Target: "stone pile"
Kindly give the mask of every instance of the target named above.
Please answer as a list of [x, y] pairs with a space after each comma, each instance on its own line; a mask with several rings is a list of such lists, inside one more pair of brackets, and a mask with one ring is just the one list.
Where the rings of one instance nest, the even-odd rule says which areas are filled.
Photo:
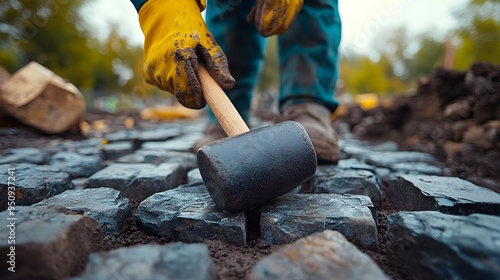
[[[204, 240], [217, 240], [241, 246], [249, 242], [249, 232], [257, 232], [266, 243], [281, 245], [280, 249], [259, 261], [248, 274], [249, 279], [332, 279], [333, 274], [342, 279], [391, 279], [365, 252], [385, 252], [392, 265], [402, 277], [418, 279], [468, 279], [475, 277], [482, 279], [494, 279], [500, 275], [500, 194], [456, 177], [446, 177], [433, 156], [425, 153], [399, 151], [394, 143], [375, 146], [360, 141], [348, 134], [341, 135], [342, 158], [338, 165], [321, 165], [309, 182], [257, 209], [240, 213], [227, 213], [217, 209], [206, 191], [196, 165], [195, 155], [188, 149], [203, 130], [203, 124], [179, 123], [162, 124], [145, 132], [135, 129], [103, 135], [107, 140], [64, 141], [46, 148], [27, 148], [2, 151], [0, 181], [0, 221], [6, 221], [15, 216], [15, 274], [2, 267], [0, 279], [48, 278], [52, 279], [218, 279], [217, 270]], [[104, 251], [101, 247], [103, 232], [109, 234], [120, 232], [128, 220], [133, 219], [138, 227], [147, 234], [166, 237], [176, 242], [164, 245], [147, 244]], [[11, 246], [6, 237], [0, 240], [0, 262], [4, 265], [8, 262]], [[9, 207], [8, 176], [16, 179], [15, 210]], [[392, 208], [394, 213], [388, 216], [387, 234], [380, 231], [380, 209]], [[11, 228], [1, 226], [0, 233], [2, 237], [11, 235]], [[8, 174], [6, 170], [15, 170], [15, 174]]]

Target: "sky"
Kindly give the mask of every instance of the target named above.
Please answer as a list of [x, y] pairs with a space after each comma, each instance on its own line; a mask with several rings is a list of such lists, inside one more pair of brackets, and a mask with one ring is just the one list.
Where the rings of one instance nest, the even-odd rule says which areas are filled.
[[[406, 26], [411, 35], [429, 32], [438, 36], [443, 36], [458, 24], [457, 18], [453, 14], [457, 9], [464, 6], [469, 0], [345, 0], [339, 0], [339, 7], [342, 23], [342, 39], [341, 48], [363, 54], [371, 54], [372, 42], [398, 27]], [[109, 25], [113, 23], [119, 25], [119, 32], [134, 44], [142, 44], [144, 38], [138, 22], [137, 12], [129, 0], [95, 0], [84, 9], [84, 16], [90, 24], [98, 37], [105, 38], [109, 31]]]

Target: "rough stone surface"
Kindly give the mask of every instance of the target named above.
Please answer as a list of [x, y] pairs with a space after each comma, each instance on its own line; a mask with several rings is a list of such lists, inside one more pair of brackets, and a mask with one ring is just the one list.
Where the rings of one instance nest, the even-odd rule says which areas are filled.
[[16, 149], [12, 149], [5, 155], [0, 158], [0, 164], [13, 163], [22, 163], [41, 164], [45, 162], [48, 158], [48, 154], [40, 149], [32, 148], [18, 148]]
[[83, 274], [71, 279], [76, 280], [140, 279], [147, 280], [163, 279], [167, 280], [188, 279], [213, 280], [217, 279], [215, 266], [210, 257], [207, 244], [190, 244], [174, 243], [166, 246], [156, 245], [143, 245], [134, 247], [117, 249], [107, 252], [96, 253], [89, 256], [88, 264]]
[[132, 129], [126, 129], [128, 130], [123, 130], [104, 134], [104, 137], [107, 141], [111, 143], [116, 142], [125, 142], [134, 141], [138, 138], [140, 133], [138, 130]]
[[246, 244], [246, 218], [243, 213], [230, 213], [224, 212], [216, 207], [203, 185], [198, 187], [179, 188], [155, 194], [145, 200], [138, 206], [136, 214], [137, 224], [147, 231], [162, 236], [167, 236], [183, 242], [200, 242], [206, 239], [212, 239], [223, 240], [237, 244]]
[[74, 187], [74, 189], [84, 189], [86, 182], [87, 184], [88, 178], [76, 178], [78, 179], [74, 179], [73, 178], [72, 183]]
[[[16, 208], [15, 216], [11, 216], [9, 211], [0, 212], [0, 218], [3, 222], [15, 222], [15, 274], [5, 269], [0, 270], [0, 279], [63, 279], [81, 272], [84, 268], [87, 256], [92, 252], [99, 250], [101, 245], [102, 234], [99, 224], [92, 218], [80, 215], [63, 208], [21, 206]], [[0, 260], [2, 264], [7, 264], [12, 244], [8, 244], [7, 236], [11, 235], [11, 229], [5, 225], [0, 228], [0, 236], [5, 237], [0, 239]], [[7, 220], [14, 217], [18, 220]]]
[[[16, 205], [31, 205], [44, 199], [55, 195], [61, 193], [74, 187], [71, 182], [71, 178], [69, 174], [54, 167], [29, 164], [23, 163], [24, 164], [12, 165], [0, 165], [0, 170], [4, 171], [0, 173], [0, 211], [7, 209], [7, 204], [9, 181], [15, 183], [15, 201]], [[7, 172], [8, 168], [15, 168], [15, 181], [9, 180]]]
[[362, 162], [358, 159], [354, 158], [350, 158], [348, 159], [342, 159], [338, 161], [337, 167], [342, 169], [361, 170], [366, 170], [371, 172], [374, 173], [376, 169], [376, 167], [367, 164]]
[[120, 157], [130, 153], [134, 151], [134, 146], [133, 142], [114, 142], [103, 146], [103, 155], [105, 160], [114, 160]]
[[393, 172], [405, 174], [412, 174], [433, 175], [440, 175], [442, 174], [442, 170], [438, 167], [422, 162], [415, 162], [413, 163], [399, 163], [391, 165], [391, 168]]
[[60, 152], [51, 157], [50, 165], [70, 174], [72, 178], [86, 177], [90, 176], [101, 169], [101, 160], [99, 156], [93, 155], [95, 156], [82, 155], [72, 152]]
[[91, 176], [88, 180], [85, 186], [87, 188], [108, 187], [116, 189], [120, 191], [122, 195], [128, 198], [132, 198], [139, 201], [155, 193], [174, 188], [180, 185], [185, 175], [182, 164], [172, 163], [165, 163], [157, 166], [152, 164], [143, 163], [139, 164], [128, 164], [116, 163], [110, 165]]
[[179, 137], [167, 141], [161, 142], [145, 142], [141, 147], [141, 149], [148, 150], [156, 150], [154, 151], [163, 150], [175, 151], [186, 152], [191, 151], [192, 147], [202, 136], [202, 135], [197, 134], [188, 135]]
[[249, 279], [255, 280], [268, 279], [315, 279], [319, 280], [342, 279], [389, 279], [370, 257], [361, 252], [358, 248], [346, 240], [344, 236], [336, 231], [326, 230], [320, 233], [316, 233], [307, 237], [300, 239], [289, 245], [287, 245], [271, 255], [259, 261], [253, 269]]
[[350, 241], [362, 248], [373, 249], [377, 249], [377, 232], [375, 220], [376, 214], [371, 201], [369, 197], [357, 195], [318, 194], [288, 194], [274, 200], [267, 205], [261, 208], [261, 235], [269, 244], [280, 244], [289, 243], [316, 232], [321, 232], [327, 229], [340, 231]]
[[103, 231], [108, 232], [115, 232], [119, 230], [125, 222], [126, 219], [130, 216], [132, 209], [127, 199], [121, 196], [119, 191], [109, 188], [99, 188], [95, 189], [70, 190], [42, 201], [32, 206], [61, 206], [73, 211], [93, 218], [100, 224]]
[[438, 212], [430, 211], [428, 212], [401, 212], [388, 216], [387, 247], [388, 256], [393, 264], [404, 272], [408, 279], [498, 279], [500, 272], [500, 217], [478, 214], [467, 216], [458, 216], [443, 214]]
[[373, 152], [373, 151], [366, 154], [366, 163], [379, 167], [384, 167], [391, 168], [394, 164], [423, 162], [424, 163], [434, 162], [437, 160], [431, 155], [426, 153], [405, 151], [387, 152]]
[[449, 177], [418, 175], [398, 175], [390, 180], [389, 185], [388, 197], [398, 209], [410, 211], [418, 211], [433, 210], [451, 214], [464, 215], [475, 213], [491, 214], [500, 216], [500, 194], [485, 188], [480, 187], [468, 181], [455, 177]]
[[374, 173], [366, 170], [358, 170], [344, 169], [328, 166], [319, 166], [313, 178], [313, 183], [314, 193], [325, 193], [348, 194], [356, 194], [369, 196], [373, 202], [377, 203], [382, 200], [382, 193]]
[[192, 170], [187, 173], [188, 185], [189, 186], [197, 186], [201, 184], [204, 184], [203, 180], [201, 176], [200, 170], [197, 168]]
[[139, 149], [135, 153], [121, 157], [115, 162], [122, 163], [150, 163], [158, 165], [162, 163], [178, 163], [185, 174], [190, 170], [197, 167], [196, 155], [192, 153], [184, 152], [169, 151], [155, 150], [150, 150]]

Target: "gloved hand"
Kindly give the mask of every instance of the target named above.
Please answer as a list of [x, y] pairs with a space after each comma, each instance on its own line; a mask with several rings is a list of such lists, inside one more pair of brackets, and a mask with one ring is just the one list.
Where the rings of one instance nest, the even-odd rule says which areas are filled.
[[272, 35], [284, 33], [289, 27], [301, 9], [303, 4], [303, 0], [258, 0], [252, 11], [247, 16], [247, 21], [250, 23], [255, 23], [258, 31], [261, 35], [266, 37]]
[[141, 8], [139, 12], [139, 21], [145, 37], [144, 50], [145, 54], [143, 71], [145, 80], [159, 88], [174, 93], [180, 104], [186, 107], [196, 109], [203, 108], [206, 104], [197, 75], [197, 68], [199, 59], [204, 64], [212, 76], [224, 90], [231, 89], [235, 81], [229, 71], [227, 58], [208, 30], [201, 16], [201, 10], [205, 8], [205, 1], [187, 0], [149, 0]]

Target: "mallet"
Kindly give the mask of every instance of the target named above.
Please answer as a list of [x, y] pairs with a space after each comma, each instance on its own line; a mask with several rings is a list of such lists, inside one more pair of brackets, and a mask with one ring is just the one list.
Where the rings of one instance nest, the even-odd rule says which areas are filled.
[[227, 96], [203, 66], [199, 65], [198, 74], [204, 97], [223, 129], [229, 137], [206, 144], [197, 151], [197, 161], [205, 185], [216, 206], [223, 210], [230, 212], [236, 212], [263, 204], [292, 190], [313, 176], [317, 166], [317, 161], [314, 149], [310, 139], [303, 126], [297, 122], [287, 121], [250, 131], [245, 123]]

